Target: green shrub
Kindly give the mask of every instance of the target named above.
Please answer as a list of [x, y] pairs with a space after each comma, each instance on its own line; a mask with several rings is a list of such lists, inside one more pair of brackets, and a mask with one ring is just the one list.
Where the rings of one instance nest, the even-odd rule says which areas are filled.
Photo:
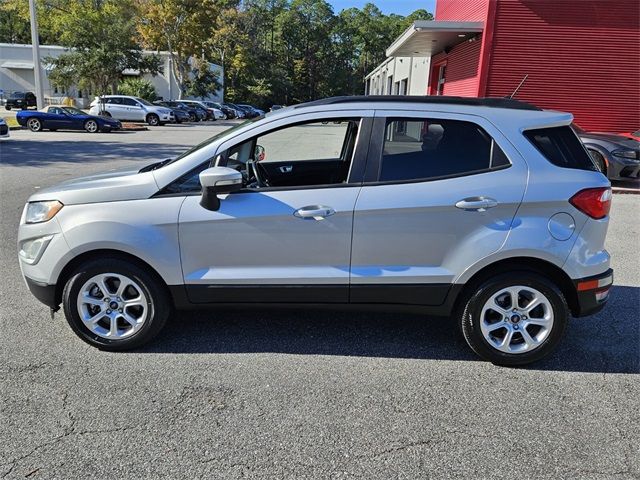
[[148, 80], [137, 78], [128, 78], [121, 82], [118, 88], [118, 93], [124, 95], [134, 96], [142, 98], [149, 101], [155, 101], [158, 97], [157, 91], [152, 83]]

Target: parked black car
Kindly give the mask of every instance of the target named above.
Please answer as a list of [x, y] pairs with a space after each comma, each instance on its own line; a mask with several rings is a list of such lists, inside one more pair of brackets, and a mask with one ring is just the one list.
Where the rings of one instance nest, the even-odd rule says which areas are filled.
[[224, 106], [233, 110], [236, 118], [246, 118], [246, 114], [244, 110], [241, 109], [236, 105], [232, 103], [226, 102], [222, 104], [224, 105]]
[[173, 111], [176, 123], [180, 123], [184, 122], [195, 121], [198, 119], [194, 117], [192, 121], [192, 117], [186, 109], [178, 106], [173, 106], [168, 103], [172, 102], [160, 101], [155, 101], [154, 104], [156, 105], [163, 106], [169, 108]]
[[573, 126], [585, 146], [591, 155], [600, 170], [611, 180], [619, 180], [636, 181], [640, 180], [640, 142], [631, 138], [612, 133], [586, 132], [575, 124]]
[[245, 113], [246, 114], [246, 118], [250, 119], [258, 117], [261, 115], [255, 108], [249, 105], [240, 104], [236, 104], [238, 108], [242, 109]]
[[177, 108], [185, 110], [189, 115], [191, 122], [206, 120], [207, 116], [206, 112], [202, 109], [199, 109], [181, 102], [179, 101], [163, 101], [167, 106], [171, 108]]
[[208, 101], [204, 102], [206, 105], [211, 106], [220, 110], [226, 115], [227, 119], [232, 119], [236, 118], [236, 113], [234, 109], [220, 103], [217, 102], [213, 102]]
[[37, 107], [36, 95], [32, 92], [13, 92], [7, 99], [5, 105], [6, 110], [11, 110], [11, 108], [17, 108], [25, 110], [30, 107]]

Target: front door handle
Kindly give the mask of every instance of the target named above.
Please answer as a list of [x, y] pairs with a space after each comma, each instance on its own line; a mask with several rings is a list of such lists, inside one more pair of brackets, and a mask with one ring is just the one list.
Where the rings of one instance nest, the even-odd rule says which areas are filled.
[[454, 205], [458, 208], [467, 211], [474, 211], [483, 212], [490, 208], [496, 207], [498, 203], [495, 199], [482, 196], [477, 197], [470, 197], [459, 201]]
[[306, 206], [296, 210], [294, 213], [294, 216], [305, 219], [310, 219], [321, 220], [336, 213], [332, 207], [315, 205], [311, 206]]

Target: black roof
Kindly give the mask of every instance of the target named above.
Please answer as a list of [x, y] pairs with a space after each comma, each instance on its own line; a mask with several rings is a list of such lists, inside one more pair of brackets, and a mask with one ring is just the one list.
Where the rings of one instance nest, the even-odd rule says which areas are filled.
[[404, 95], [372, 95], [368, 96], [346, 96], [332, 97], [300, 104], [293, 108], [313, 106], [340, 104], [360, 102], [375, 103], [389, 102], [404, 103], [439, 104], [444, 104], [488, 107], [539, 111], [543, 110], [534, 105], [514, 99], [506, 98], [496, 98], [492, 97], [482, 98], [447, 96], [426, 96]]

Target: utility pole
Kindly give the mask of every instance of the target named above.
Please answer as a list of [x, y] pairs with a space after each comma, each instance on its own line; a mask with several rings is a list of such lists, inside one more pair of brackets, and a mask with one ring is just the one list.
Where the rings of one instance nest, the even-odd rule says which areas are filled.
[[31, 31], [33, 55], [35, 90], [37, 104], [37, 108], [40, 109], [44, 107], [44, 100], [42, 83], [39, 44], [38, 31], [37, 17], [35, 4], [35, 0], [29, 0]]

